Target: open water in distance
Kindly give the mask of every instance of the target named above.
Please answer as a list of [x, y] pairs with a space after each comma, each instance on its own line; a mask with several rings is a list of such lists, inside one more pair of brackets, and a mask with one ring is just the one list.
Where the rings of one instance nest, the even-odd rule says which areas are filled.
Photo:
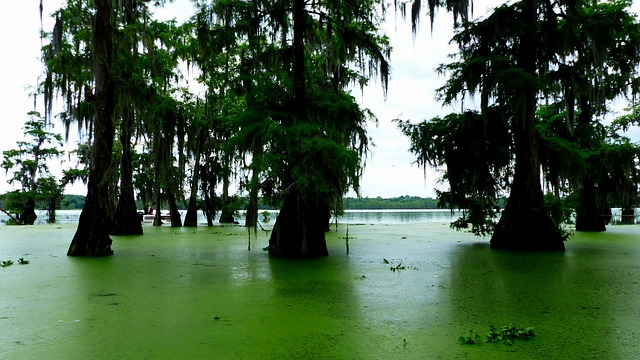
[[[456, 220], [462, 215], [462, 211], [453, 211], [441, 209], [406, 209], [404, 210], [346, 210], [344, 214], [338, 217], [338, 222], [345, 224], [403, 224], [429, 222], [437, 222], [448, 223]], [[56, 223], [65, 224], [74, 223], [78, 222], [81, 210], [58, 210], [56, 213]], [[263, 215], [263, 211], [260, 211], [259, 220], [263, 227], [272, 227], [279, 211], [271, 210], [267, 219]], [[620, 209], [612, 209], [612, 219], [610, 224], [613, 225], [621, 223], [621, 214]], [[47, 218], [46, 211], [37, 211], [38, 217], [35, 225], [45, 224]], [[5, 225], [10, 218], [4, 214], [0, 213], [0, 226]], [[198, 221], [199, 225], [206, 225], [206, 219], [201, 212], [198, 215]], [[640, 213], [637, 208], [634, 220], [635, 225], [640, 223]], [[240, 212], [239, 217], [236, 219], [240, 224], [244, 224], [244, 212]], [[180, 211], [183, 219], [185, 215], [186, 211]], [[336, 218], [332, 217], [331, 223], [335, 223]], [[163, 215], [169, 211], [162, 211]], [[214, 224], [218, 225], [217, 218]], [[167, 221], [164, 225], [168, 225]]]
[[[450, 222], [458, 218], [462, 213], [458, 211], [452, 212], [448, 210], [434, 209], [426, 209], [424, 210], [348, 210], [342, 215], [338, 217], [338, 223], [359, 224], [395, 224], [429, 222]], [[78, 222], [81, 210], [58, 210], [56, 213], [56, 223], [65, 224]], [[260, 211], [259, 220], [263, 226], [272, 226], [279, 212], [272, 209], [269, 213], [268, 221], [263, 215], [263, 211]], [[47, 215], [46, 211], [37, 211], [38, 218], [35, 225], [46, 223]], [[198, 213], [198, 224], [206, 225], [206, 219], [202, 213]], [[0, 225], [5, 225], [9, 218], [4, 214], [0, 214]], [[236, 220], [242, 224], [244, 223], [244, 212], [240, 212], [239, 216]], [[186, 211], [180, 211], [183, 219], [185, 215]], [[335, 218], [332, 216], [331, 222], [335, 223]], [[162, 215], [169, 211], [161, 211]]]

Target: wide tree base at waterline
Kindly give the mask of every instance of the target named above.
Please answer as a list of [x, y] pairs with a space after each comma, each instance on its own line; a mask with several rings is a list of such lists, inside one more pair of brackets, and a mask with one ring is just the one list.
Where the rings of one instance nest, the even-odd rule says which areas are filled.
[[102, 184], [94, 185], [96, 180], [90, 177], [89, 190], [84, 207], [80, 215], [76, 231], [68, 250], [67, 256], [81, 256], [100, 257], [113, 255], [112, 244], [112, 240], [109, 235], [112, 229], [111, 213], [112, 211], [108, 201], [109, 197], [108, 188]]
[[283, 205], [272, 231], [269, 243], [269, 254], [276, 257], [297, 258], [328, 256], [325, 232], [330, 215], [328, 204], [321, 199], [310, 196], [306, 197], [299, 194], [295, 191], [290, 191], [285, 197]]
[[491, 249], [498, 249], [532, 251], [564, 251], [565, 247], [564, 243], [566, 235], [559, 225], [554, 224], [545, 210], [541, 209], [534, 210], [527, 214], [519, 213], [512, 211], [508, 207], [503, 212], [491, 238]]

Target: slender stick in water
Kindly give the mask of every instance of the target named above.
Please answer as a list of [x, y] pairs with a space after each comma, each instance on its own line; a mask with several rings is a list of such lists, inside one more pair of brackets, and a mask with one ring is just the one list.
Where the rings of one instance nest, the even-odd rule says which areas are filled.
[[346, 225], [346, 238], [345, 236], [346, 244], [346, 254], [349, 254], [349, 242], [348, 223]]

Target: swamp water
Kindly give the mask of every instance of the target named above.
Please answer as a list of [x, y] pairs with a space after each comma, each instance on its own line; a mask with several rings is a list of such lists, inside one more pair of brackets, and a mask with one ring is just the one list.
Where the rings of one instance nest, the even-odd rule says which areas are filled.
[[[65, 255], [76, 226], [68, 224], [0, 228], [0, 260], [13, 260], [16, 264], [0, 269], [0, 359], [516, 359], [639, 359], [640, 351], [640, 229], [636, 226], [610, 226], [605, 233], [576, 233], [563, 253], [524, 253], [489, 250], [488, 241], [449, 229], [446, 223], [349, 225], [350, 255], [345, 254], [345, 225], [327, 235], [330, 257], [310, 260], [271, 259], [263, 249], [269, 238], [261, 231], [248, 252], [245, 227], [179, 228], [144, 226], [144, 236], [113, 237], [115, 256], [103, 258], [72, 258]], [[490, 325], [510, 325], [535, 328], [536, 334], [530, 341], [516, 340], [513, 346], [502, 344], [459, 345], [458, 338], [474, 330], [484, 337]], [[19, 265], [18, 258], [29, 260], [29, 264]]]

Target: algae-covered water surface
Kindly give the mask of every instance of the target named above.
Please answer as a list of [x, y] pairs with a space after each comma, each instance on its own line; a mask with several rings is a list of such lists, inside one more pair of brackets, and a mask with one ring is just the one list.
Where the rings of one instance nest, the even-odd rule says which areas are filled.
[[[489, 250], [488, 241], [450, 230], [446, 223], [349, 226], [350, 255], [345, 253], [345, 226], [327, 234], [330, 257], [310, 260], [271, 259], [261, 248], [267, 245], [267, 236], [262, 232], [252, 239], [252, 250], [247, 250], [247, 230], [241, 227], [179, 228], [145, 226], [143, 236], [113, 237], [115, 256], [104, 258], [72, 258], [65, 255], [76, 227], [71, 224], [0, 228], [0, 260], [13, 260], [14, 264], [0, 269], [0, 358], [29, 359], [469, 359], [637, 359], [640, 353], [640, 231], [637, 226], [613, 226], [603, 233], [576, 233], [563, 253], [524, 253]], [[484, 337], [490, 327], [512, 324], [534, 327], [535, 336], [528, 341], [516, 340], [512, 346], [500, 343], [461, 345], [457, 340], [472, 330]], [[20, 257], [30, 262], [23, 265], [17, 263]]]

